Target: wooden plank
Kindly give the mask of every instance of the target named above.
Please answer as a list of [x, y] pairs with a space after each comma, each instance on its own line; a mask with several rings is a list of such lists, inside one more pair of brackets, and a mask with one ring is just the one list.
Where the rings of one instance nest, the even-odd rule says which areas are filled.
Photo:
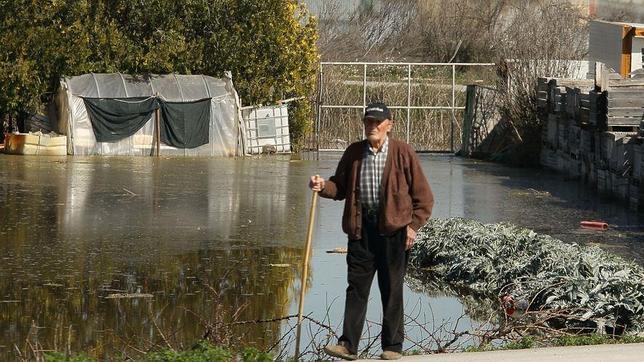
[[605, 112], [606, 102], [606, 92], [594, 92], [594, 91], [590, 93], [590, 108], [591, 112]]
[[572, 178], [579, 178], [581, 175], [581, 161], [577, 159], [572, 158], [567, 160], [566, 168], [565, 171], [568, 176]]
[[607, 126], [627, 126], [638, 127], [640, 126], [641, 118], [627, 117], [607, 117]]
[[577, 125], [572, 125], [569, 127], [568, 140], [568, 149], [572, 156], [573, 154], [576, 160], [579, 158], [580, 150], [580, 138], [581, 130]]
[[585, 155], [590, 154], [591, 154], [593, 150], [592, 146], [593, 138], [593, 134], [592, 130], [582, 129], [580, 133], [580, 137], [579, 148], [581, 153]]
[[630, 196], [629, 193], [629, 187], [630, 183], [628, 177], [624, 177], [624, 175], [613, 174], [611, 174], [611, 182], [613, 186], [613, 194], [620, 200], [624, 201], [628, 200]]
[[640, 98], [644, 97], [644, 89], [632, 88], [613, 88], [606, 92], [608, 99], [615, 99], [636, 98]]
[[578, 79], [577, 79], [556, 78], [556, 82], [557, 86], [576, 88], [575, 87], [582, 89], [593, 89], [594, 87], [594, 80]]
[[588, 161], [587, 164], [587, 179], [588, 181], [591, 185], [596, 186], [597, 182], [597, 169], [595, 163], [592, 161]]
[[612, 88], [633, 87], [644, 87], [644, 79], [640, 78], [626, 78], [628, 79], [610, 80], [609, 81], [609, 86]]
[[577, 94], [578, 88], [572, 88], [566, 87], [566, 102], [565, 111], [570, 117], [574, 119], [575, 117], [576, 111], [578, 107], [577, 100]]
[[612, 98], [607, 100], [607, 104], [609, 108], [622, 107], [644, 107], [644, 97], [632, 97], [628, 98]]
[[633, 148], [633, 173], [632, 171], [633, 178], [639, 182], [641, 178], [642, 172], [641, 174], [642, 168], [642, 150], [643, 144], [638, 144], [640, 145], [635, 145]]
[[555, 93], [554, 89], [555, 89], [556, 82], [553, 78], [548, 82], [547, 97], [548, 107], [547, 111], [549, 112], [553, 112], [554, 111], [555, 99]]
[[568, 153], [568, 149], [569, 144], [568, 139], [569, 128], [568, 121], [563, 119], [559, 118], [557, 125], [557, 149]]
[[537, 91], [547, 91], [548, 89], [548, 82], [549, 82], [551, 78], [548, 78], [540, 77], [538, 78], [537, 79]]
[[640, 121], [644, 118], [644, 108], [640, 107], [612, 107], [608, 106], [608, 118], [615, 117], [636, 117], [637, 121], [638, 126]]
[[634, 162], [634, 157], [635, 147], [638, 146], [636, 137], [623, 137], [615, 142], [610, 158], [609, 169], [613, 171], [618, 175], [623, 176], [631, 176]]
[[558, 118], [557, 116], [553, 114], [549, 114], [546, 128], [547, 130], [547, 135], [546, 139], [549, 145], [556, 149], [557, 147], [557, 142], [558, 138], [557, 134], [558, 128]]
[[612, 192], [612, 188], [610, 176], [609, 171], [604, 169], [598, 169], [597, 172], [597, 186], [599, 193], [604, 194], [606, 194]]
[[636, 92], [640, 92], [644, 91], [644, 88], [640, 87], [615, 87], [606, 91], [607, 94], [612, 93], [625, 93]]
[[589, 114], [589, 122], [591, 125], [598, 126], [602, 126], [606, 124], [606, 114], [602, 112], [601, 113], [597, 112], [592, 112], [592, 110]]
[[578, 124], [585, 125], [587, 125], [589, 122], [590, 124], [590, 111], [587, 109], [581, 108], [578, 113], [577, 118]]
[[641, 196], [640, 186], [639, 183], [635, 184], [631, 183], [629, 187], [629, 209], [637, 211], [640, 207], [642, 194]]
[[627, 133], [634, 135], [634, 136], [637, 135], [638, 129], [637, 127], [630, 125], [611, 125], [606, 127], [608, 132], [612, 132]]
[[602, 133], [598, 132], [596, 132], [592, 134], [593, 139], [594, 138], [592, 154], [594, 155], [595, 166], [596, 164], [597, 168], [602, 168], [601, 166], [602, 156], [601, 158], [602, 152]]
[[555, 151], [550, 149], [542, 149], [541, 160], [543, 166], [549, 169], [556, 169], [557, 163], [557, 155]]
[[555, 102], [553, 108], [555, 112], [565, 112], [566, 108], [567, 96], [565, 89], [563, 89], [555, 88], [555, 94], [554, 98]]
[[598, 83], [597, 85], [599, 86], [601, 90], [606, 90], [609, 88], [608, 81], [615, 79], [622, 79], [621, 75], [613, 71], [604, 64], [600, 63], [600, 67]]
[[566, 168], [567, 162], [569, 157], [566, 153], [561, 150], [557, 150], [556, 153], [556, 165], [555, 169], [560, 172], [564, 171]]
[[634, 34], [634, 28], [629, 25], [624, 24], [622, 31], [622, 49], [621, 56], [620, 73], [624, 78], [631, 71], [632, 45], [632, 41]]
[[598, 156], [605, 161], [610, 161], [613, 155], [613, 151], [617, 145], [624, 143], [623, 139], [629, 139], [636, 134], [632, 132], [603, 132], [599, 134], [599, 140], [595, 140], [599, 142], [599, 152]]

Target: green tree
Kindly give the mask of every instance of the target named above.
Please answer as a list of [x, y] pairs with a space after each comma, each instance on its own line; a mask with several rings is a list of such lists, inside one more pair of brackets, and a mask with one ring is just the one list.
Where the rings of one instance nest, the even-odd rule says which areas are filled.
[[[55, 91], [61, 76], [94, 72], [207, 74], [218, 77], [226, 70], [232, 71], [237, 90], [245, 104], [266, 104], [290, 97], [311, 96], [314, 90], [317, 60], [317, 22], [297, 0], [137, 0], [0, 0], [3, 12], [0, 16], [0, 120], [22, 119], [30, 113], [42, 112], [44, 105]], [[311, 107], [308, 101], [298, 101], [291, 108], [291, 131], [295, 145], [300, 145], [311, 124]]]

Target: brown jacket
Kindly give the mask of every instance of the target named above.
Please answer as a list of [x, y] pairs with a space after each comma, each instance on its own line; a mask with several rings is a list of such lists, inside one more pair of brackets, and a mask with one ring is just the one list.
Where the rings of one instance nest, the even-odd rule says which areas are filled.
[[[416, 154], [409, 144], [389, 138], [388, 152], [383, 174], [380, 195], [381, 205], [379, 219], [379, 230], [381, 234], [390, 235], [408, 225], [416, 231], [427, 222], [433, 208], [434, 200], [430, 186], [421, 168]], [[342, 223], [343, 230], [351, 240], [360, 239], [362, 234], [362, 208], [360, 202], [360, 174], [363, 155], [367, 140], [351, 144], [345, 151], [334, 174], [325, 183], [325, 188], [318, 194], [322, 197], [345, 201]]]

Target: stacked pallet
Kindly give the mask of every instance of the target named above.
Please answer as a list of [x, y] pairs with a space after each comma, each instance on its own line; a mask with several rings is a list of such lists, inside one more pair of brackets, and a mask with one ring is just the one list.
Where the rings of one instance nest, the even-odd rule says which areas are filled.
[[595, 186], [600, 193], [612, 196], [629, 203], [634, 209], [644, 205], [644, 147], [642, 140], [644, 136], [644, 80], [627, 79], [623, 80], [613, 74], [603, 80], [603, 88], [596, 85], [594, 80], [576, 80], [549, 78], [539, 78], [537, 84], [537, 103], [538, 115], [544, 125], [541, 159], [543, 166], [563, 173], [570, 177], [579, 178]]
[[635, 129], [639, 133], [641, 123], [644, 118], [644, 79], [625, 79], [623, 80], [610, 80], [607, 92], [607, 111], [606, 124], [608, 129], [619, 128], [624, 128]]
[[613, 77], [607, 81], [606, 90], [606, 129], [610, 131], [621, 131], [627, 134], [616, 144], [609, 167], [615, 175], [617, 185], [613, 185], [613, 193], [620, 199], [628, 201], [634, 207], [644, 206], [644, 194], [642, 172], [644, 165], [642, 161], [642, 132], [641, 125], [644, 118], [644, 79], [617, 79]]
[[632, 178], [635, 182], [631, 183], [629, 194], [629, 202], [632, 206], [637, 207], [641, 209], [644, 205], [644, 196], [642, 196], [644, 193], [644, 142], [638, 146], [633, 147], [633, 167]]
[[584, 159], [592, 145], [590, 138], [591, 133], [587, 132], [590, 116], [590, 97], [589, 93], [594, 87], [594, 81], [550, 78], [539, 78], [537, 84], [537, 103], [538, 115], [545, 126], [543, 130], [542, 157], [542, 164], [547, 167], [561, 172], [565, 172], [572, 177], [581, 177], [588, 166]]

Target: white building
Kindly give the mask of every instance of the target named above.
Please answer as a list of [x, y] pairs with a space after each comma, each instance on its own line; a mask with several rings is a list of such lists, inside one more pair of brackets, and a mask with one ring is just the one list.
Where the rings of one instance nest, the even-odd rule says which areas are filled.
[[601, 62], [605, 65], [624, 77], [630, 73], [638, 69], [642, 69], [644, 49], [644, 24], [600, 21], [592, 21], [590, 25], [589, 50], [589, 60]]

